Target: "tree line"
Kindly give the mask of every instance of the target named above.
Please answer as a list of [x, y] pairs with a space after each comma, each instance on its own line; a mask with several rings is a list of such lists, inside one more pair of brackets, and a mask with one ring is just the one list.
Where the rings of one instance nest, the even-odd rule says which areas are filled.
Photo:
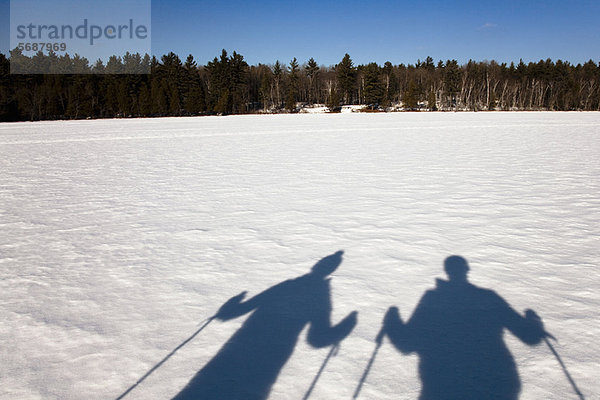
[[[111, 57], [105, 65], [100, 61], [90, 66], [87, 59], [75, 56], [38, 53], [29, 57], [14, 49], [8, 58], [0, 53], [0, 121], [231, 114], [270, 112], [297, 112], [303, 107], [320, 104], [335, 112], [343, 105], [365, 105], [365, 110], [427, 110], [436, 111], [463, 110], [467, 111], [500, 110], [600, 110], [600, 64], [593, 61], [575, 65], [562, 61], [542, 60], [538, 62], [500, 63], [494, 61], [470, 62], [461, 65], [455, 60], [435, 62], [430, 56], [413, 64], [371, 63], [356, 66], [348, 53], [334, 66], [321, 66], [312, 58], [302, 64], [295, 58], [286, 63], [249, 65], [239, 53], [225, 51], [205, 65], [199, 65], [190, 54], [184, 62], [173, 52], [159, 58], [128, 53], [122, 57]], [[29, 72], [24, 74], [10, 74], [11, 61], [14, 70]]]

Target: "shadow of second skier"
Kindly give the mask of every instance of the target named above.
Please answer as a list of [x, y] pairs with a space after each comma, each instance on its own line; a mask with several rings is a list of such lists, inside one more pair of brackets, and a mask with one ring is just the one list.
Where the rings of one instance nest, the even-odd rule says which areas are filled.
[[426, 292], [409, 320], [405, 324], [401, 319], [397, 308], [391, 307], [386, 314], [381, 331], [377, 339], [378, 343], [386, 334], [397, 349], [403, 353], [417, 353], [419, 357], [419, 372], [422, 383], [421, 399], [517, 399], [520, 391], [520, 381], [514, 360], [503, 340], [504, 327], [525, 343], [532, 345], [540, 342], [545, 334], [541, 320], [532, 310], [527, 310], [524, 317], [511, 308], [505, 300], [492, 290], [482, 289], [468, 282], [467, 275], [469, 268], [467, 261], [459, 256], [450, 256], [445, 261], [445, 269], [449, 280], [437, 280], [436, 288]]

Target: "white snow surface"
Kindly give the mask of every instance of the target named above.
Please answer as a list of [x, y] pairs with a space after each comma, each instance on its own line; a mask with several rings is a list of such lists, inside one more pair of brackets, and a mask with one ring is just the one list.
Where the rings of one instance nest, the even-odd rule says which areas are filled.
[[[465, 257], [470, 265], [469, 282], [494, 291], [520, 313], [530, 307], [542, 318], [546, 330], [559, 340], [551, 342], [585, 399], [600, 398], [600, 154], [600, 113], [453, 113], [319, 114], [14, 123], [0, 124], [0, 399], [116, 399], [198, 329], [228, 299], [246, 290], [249, 298], [281, 282], [306, 274], [319, 259], [344, 249], [343, 262], [330, 278], [333, 325], [355, 310], [359, 322], [323, 368], [310, 399], [351, 399], [375, 348], [375, 340], [388, 306], [398, 306], [403, 319], [408, 319], [426, 290], [435, 288], [435, 278], [445, 279], [443, 260], [453, 253]], [[124, 397], [128, 399], [167, 399], [174, 398], [240, 327], [249, 314], [229, 321], [213, 321]], [[529, 346], [507, 331], [503, 337], [516, 363], [521, 382], [520, 399], [578, 399], [562, 368], [545, 343]], [[417, 354], [402, 355], [385, 339], [358, 397], [366, 399], [417, 399], [421, 388]], [[314, 348], [306, 342], [306, 328], [271, 389], [270, 399], [303, 399], [331, 348]]]

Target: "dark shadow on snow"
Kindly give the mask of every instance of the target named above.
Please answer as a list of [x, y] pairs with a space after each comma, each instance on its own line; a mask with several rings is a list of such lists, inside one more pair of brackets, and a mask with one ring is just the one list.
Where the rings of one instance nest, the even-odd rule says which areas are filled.
[[330, 281], [327, 277], [341, 264], [343, 251], [339, 251], [320, 260], [308, 274], [278, 284], [243, 302], [246, 292], [233, 297], [222, 306], [215, 317], [224, 321], [252, 312], [241, 328], [237, 331], [210, 361], [200, 370], [174, 400], [200, 399], [241, 400], [266, 399], [281, 369], [292, 354], [301, 332], [306, 325], [310, 324], [306, 341], [312, 346], [318, 348], [334, 345], [344, 339], [356, 325], [357, 313], [353, 312], [335, 326], [331, 325], [330, 316], [331, 310]]
[[437, 280], [436, 288], [426, 291], [410, 319], [403, 322], [396, 307], [391, 307], [386, 314], [381, 333], [376, 340], [380, 341], [385, 334], [401, 353], [417, 353], [419, 357], [419, 372], [422, 383], [421, 399], [517, 399], [520, 391], [520, 381], [514, 360], [503, 340], [504, 328], [529, 345], [540, 343], [545, 334], [541, 320], [532, 310], [527, 310], [524, 317], [511, 308], [507, 302], [494, 291], [480, 288], [467, 281], [468, 263], [464, 258], [456, 256], [446, 258], [445, 267], [449, 280]]

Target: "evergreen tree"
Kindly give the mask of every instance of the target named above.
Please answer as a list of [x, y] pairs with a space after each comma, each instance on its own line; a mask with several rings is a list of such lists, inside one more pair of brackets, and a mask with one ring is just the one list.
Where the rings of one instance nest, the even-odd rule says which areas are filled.
[[206, 110], [205, 96], [197, 65], [191, 53], [187, 58], [184, 66], [185, 72], [184, 107], [187, 113], [197, 114]]
[[230, 81], [229, 74], [229, 58], [225, 49], [223, 49], [220, 58], [215, 57], [213, 61], [209, 62], [206, 67], [209, 73], [209, 92], [211, 99], [211, 104], [215, 112], [222, 113], [226, 113], [231, 109], [230, 104], [230, 93], [228, 87]]
[[[108, 61], [105, 68], [104, 67], [104, 72], [107, 74], [119, 74], [123, 73], [123, 66], [121, 57], [115, 56], [111, 56]], [[68, 62], [68, 54], [64, 56], [65, 64], [66, 64], [70, 63], [70, 59]], [[67, 65], [64, 69], [69, 68]]]
[[235, 113], [241, 113], [246, 111], [245, 106], [245, 91], [247, 80], [247, 76], [248, 64], [244, 61], [243, 56], [234, 51], [229, 61], [230, 70], [229, 75], [230, 82], [228, 86], [231, 93], [232, 101], [232, 107], [231, 111]]
[[384, 84], [383, 105], [387, 107], [391, 106], [395, 96], [398, 90], [398, 84], [394, 68], [391, 62], [387, 61], [384, 65], [382, 69], [383, 74], [384, 78]]
[[298, 83], [299, 77], [298, 75], [299, 67], [296, 57], [290, 63], [289, 69], [288, 80], [288, 88], [286, 100], [286, 109], [293, 112], [296, 108], [296, 104], [298, 93]]
[[406, 110], [418, 110], [418, 93], [417, 86], [414, 80], [410, 80], [408, 87], [404, 94], [403, 98], [404, 108]]
[[448, 60], [444, 68], [444, 80], [445, 92], [448, 97], [450, 102], [450, 106], [455, 107], [457, 106], [457, 101], [456, 96], [460, 90], [461, 80], [461, 73], [460, 68], [456, 60]]
[[383, 98], [384, 91], [383, 86], [380, 80], [380, 67], [375, 63], [370, 63], [365, 67], [364, 72], [364, 100], [366, 104], [374, 106], [378, 105], [382, 102]]
[[314, 101], [318, 101], [318, 96], [316, 95], [319, 70], [320, 69], [314, 58], [310, 58], [305, 67], [306, 76], [308, 77], [309, 81], [309, 94], [308, 101], [311, 105]]
[[353, 100], [353, 96], [356, 84], [356, 70], [350, 57], [347, 52], [341, 61], [335, 68], [337, 79], [340, 86], [341, 91], [344, 104], [351, 104]]
[[245, 95], [244, 91], [246, 83], [248, 65], [244, 60], [242, 56], [234, 51], [231, 57], [228, 57], [226, 50], [223, 49], [220, 59], [215, 59], [207, 64], [207, 69], [209, 73], [209, 87], [213, 100], [217, 99], [213, 110], [219, 113], [240, 113], [245, 111], [244, 103], [245, 101]]
[[427, 56], [423, 66], [427, 71], [431, 73], [431, 72], [435, 70], [435, 66], [433, 58], [429, 56]]

